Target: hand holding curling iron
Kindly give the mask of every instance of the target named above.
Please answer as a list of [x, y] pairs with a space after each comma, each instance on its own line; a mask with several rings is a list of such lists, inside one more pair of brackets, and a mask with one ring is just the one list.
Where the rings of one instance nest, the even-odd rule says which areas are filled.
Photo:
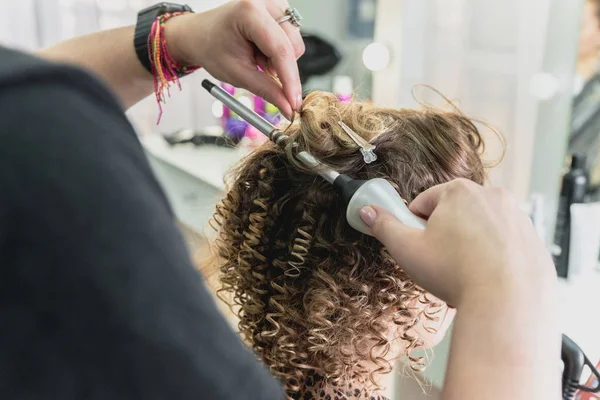
[[507, 296], [527, 285], [532, 293], [553, 290], [555, 286], [556, 274], [551, 258], [527, 215], [519, 209], [517, 202], [506, 190], [497, 188], [484, 188], [468, 180], [460, 179], [445, 184], [433, 187], [416, 197], [409, 207], [412, 212], [429, 220], [426, 229], [420, 230], [407, 227], [381, 208], [366, 208], [361, 211], [361, 217], [370, 227], [372, 234], [385, 244], [394, 259], [425, 289], [451, 304], [459, 306], [464, 299], [485, 294], [490, 295]]

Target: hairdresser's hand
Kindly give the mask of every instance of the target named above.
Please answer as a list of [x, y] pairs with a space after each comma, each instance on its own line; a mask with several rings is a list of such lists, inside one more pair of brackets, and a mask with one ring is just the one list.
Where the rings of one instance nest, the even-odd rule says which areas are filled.
[[[279, 107], [283, 114], [289, 117], [293, 110], [298, 110], [302, 102], [302, 91], [296, 59], [304, 53], [304, 44], [299, 29], [289, 22], [279, 24], [275, 21], [284, 15], [288, 4], [287, 0], [236, 0], [206, 12], [181, 16], [171, 20], [166, 24], [169, 46], [173, 57], [185, 65], [201, 65], [215, 78], [249, 90]], [[276, 74], [282, 83], [283, 89], [271, 76]], [[256, 66], [261, 67], [265, 72], [260, 72]]]
[[527, 290], [534, 294], [552, 288], [556, 274], [550, 257], [527, 215], [521, 211], [512, 196], [502, 189], [485, 188], [466, 180], [456, 180], [445, 184], [431, 188], [420, 195], [410, 204], [411, 211], [428, 219], [428, 225], [424, 231], [407, 227], [390, 214], [381, 209], [366, 207], [361, 211], [361, 216], [370, 227], [375, 237], [379, 239], [402, 268], [422, 287], [452, 305], [459, 307], [464, 297], [496, 294], [501, 298], [517, 291]]

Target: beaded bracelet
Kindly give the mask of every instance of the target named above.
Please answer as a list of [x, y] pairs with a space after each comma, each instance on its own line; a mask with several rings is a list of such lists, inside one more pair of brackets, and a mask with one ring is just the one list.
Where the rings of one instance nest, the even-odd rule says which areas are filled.
[[164, 28], [166, 21], [173, 17], [190, 13], [188, 12], [177, 12], [173, 13], [166, 13], [156, 18], [151, 28], [150, 34], [148, 38], [148, 46], [151, 66], [154, 84], [154, 92], [159, 108], [159, 114], [157, 124], [159, 124], [163, 113], [162, 104], [166, 103], [166, 99], [171, 96], [170, 89], [172, 83], [176, 83], [180, 91], [181, 88], [180, 78], [202, 67], [199, 66], [183, 66], [174, 59], [169, 52], [164, 32]]

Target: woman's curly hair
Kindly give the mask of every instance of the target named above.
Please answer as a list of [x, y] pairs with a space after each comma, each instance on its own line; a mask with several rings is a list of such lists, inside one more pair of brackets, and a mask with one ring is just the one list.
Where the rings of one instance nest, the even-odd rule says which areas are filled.
[[[383, 178], [391, 182], [403, 198], [409, 202], [429, 187], [458, 178], [466, 178], [481, 184], [485, 178], [485, 168], [481, 158], [483, 142], [477, 128], [471, 120], [456, 110], [447, 112], [426, 107], [421, 110], [379, 108], [366, 103], [340, 103], [333, 94], [313, 92], [305, 99], [300, 121], [287, 127], [286, 133], [296, 145], [283, 148], [268, 142], [241, 162], [231, 175], [230, 190], [217, 208], [212, 225], [218, 232], [214, 246], [220, 269], [220, 297], [228, 302], [239, 318], [239, 332], [276, 377], [283, 382], [289, 396], [296, 396], [309, 373], [315, 373], [336, 385], [351, 381], [377, 385], [377, 375], [391, 372], [391, 341], [395, 338], [404, 342], [405, 356], [420, 346], [420, 337], [412, 330], [421, 319], [435, 319], [435, 310], [441, 308], [396, 265], [379, 241], [351, 229], [345, 218], [345, 206], [330, 184], [301, 166], [292, 156], [292, 152], [306, 150], [335, 170], [358, 179]], [[377, 161], [366, 165], [358, 147], [337, 123], [341, 121], [376, 146]]]

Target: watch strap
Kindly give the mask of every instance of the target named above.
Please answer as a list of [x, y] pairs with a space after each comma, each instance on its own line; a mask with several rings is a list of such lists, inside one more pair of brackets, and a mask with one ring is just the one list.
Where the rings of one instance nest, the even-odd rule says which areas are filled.
[[167, 13], [184, 12], [193, 12], [190, 6], [166, 2], [162, 2], [146, 8], [138, 13], [134, 36], [134, 45], [137, 56], [140, 62], [149, 73], [152, 73], [152, 69], [150, 57], [150, 53], [148, 43], [149, 37], [154, 21], [159, 17]]

